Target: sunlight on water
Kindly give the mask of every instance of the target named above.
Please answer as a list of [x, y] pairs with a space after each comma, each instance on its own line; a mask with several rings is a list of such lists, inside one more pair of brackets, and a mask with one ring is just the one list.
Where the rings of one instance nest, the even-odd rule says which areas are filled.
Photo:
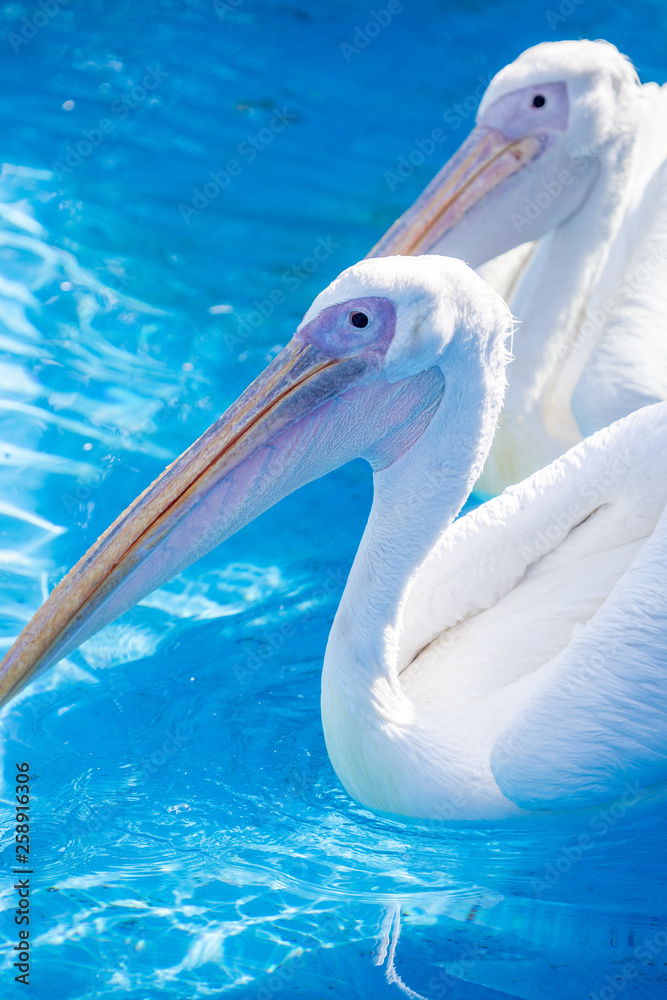
[[[292, 497], [161, 589], [31, 685], [1, 716], [7, 804], [17, 761], [29, 760], [34, 778], [33, 992], [39, 998], [311, 997], [598, 998], [667, 996], [664, 801], [659, 793], [629, 788], [623, 801], [602, 809], [493, 825], [404, 823], [376, 816], [348, 799], [326, 756], [319, 715], [320, 673], [326, 638], [370, 505], [369, 473], [356, 463]], [[635, 59], [644, 78], [665, 79], [663, 10], [646, 0], [625, 9], [586, 0], [553, 35], [542, 5], [416, 3], [348, 63], [339, 49], [368, 13], [358, 4], [231, 2], [81, 4], [74, 0], [16, 52], [7, 43], [0, 102], [6, 125], [16, 119], [19, 90], [29, 110], [3, 138], [0, 196], [0, 644], [4, 651], [58, 580], [117, 514], [226, 407], [286, 341], [319, 288], [366, 251], [440, 166], [434, 156], [391, 191], [385, 176], [444, 113], [526, 46], [547, 37], [607, 36]], [[11, 867], [14, 844], [2, 826], [3, 996], [14, 995]], [[242, 160], [242, 172], [186, 219], [182, 208], [232, 159]], [[75, 166], [67, 166], [68, 151], [107, 116], [114, 130]], [[33, 8], [14, 3], [0, 8], [3, 34], [18, 30]], [[150, 98], [122, 105], [151, 67], [162, 75]], [[264, 145], [251, 160], [242, 146], [264, 129]], [[440, 151], [448, 156], [466, 133], [467, 121]], [[284, 116], [284, 129], [265, 135], [276, 109]]]

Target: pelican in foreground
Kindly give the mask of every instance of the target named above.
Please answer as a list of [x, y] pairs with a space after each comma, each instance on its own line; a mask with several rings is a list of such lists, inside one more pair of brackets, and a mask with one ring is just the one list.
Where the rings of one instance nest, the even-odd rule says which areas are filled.
[[323, 728], [332, 763], [347, 791], [366, 806], [387, 814], [438, 819], [490, 819], [538, 809], [572, 808], [608, 799], [667, 777], [667, 607], [663, 574], [667, 548], [667, 403], [645, 408], [581, 443], [559, 460], [494, 500], [455, 521], [488, 453], [503, 398], [509, 311], [501, 298], [462, 262], [435, 256], [366, 260], [346, 271], [316, 299], [290, 343], [220, 419], [120, 516], [51, 594], [7, 655], [0, 670], [0, 694], [5, 698], [198, 557], [299, 486], [360, 455], [375, 469], [373, 507], [328, 640], [322, 683]]
[[478, 491], [491, 495], [542, 467], [584, 437], [639, 408], [667, 397], [667, 91], [652, 82], [641, 86], [631, 63], [607, 42], [559, 41], [533, 46], [495, 76], [483, 96], [472, 133], [417, 200], [380, 241], [370, 255], [437, 253], [460, 257], [476, 269], [503, 296], [520, 322], [514, 334], [512, 365], [502, 418]]

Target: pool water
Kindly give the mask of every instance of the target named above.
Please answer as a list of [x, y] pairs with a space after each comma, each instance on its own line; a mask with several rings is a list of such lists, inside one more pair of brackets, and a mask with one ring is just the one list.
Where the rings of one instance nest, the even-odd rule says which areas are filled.
[[[531, 43], [563, 37], [607, 37], [632, 57], [643, 79], [665, 81], [667, 8], [649, 0], [634, 3], [405, 0], [387, 22], [384, 4], [248, 0], [55, 1], [42, 7], [12, 1], [1, 6], [0, 140], [0, 640], [5, 649], [64, 572], [119, 512], [228, 405], [288, 338], [315, 294], [344, 267], [361, 258], [467, 134], [479, 94], [492, 74]], [[2, 716], [5, 807], [12, 806], [15, 762], [28, 761], [33, 776], [31, 986], [37, 998], [305, 997], [529, 998], [533, 1000], [667, 996], [666, 809], [660, 797], [631, 788], [614, 807], [513, 823], [440, 825], [383, 820], [349, 800], [327, 760], [319, 714], [320, 672], [326, 637], [368, 513], [372, 484], [367, 466], [355, 462], [287, 499], [39, 679]], [[2, 824], [3, 996], [25, 995], [14, 981], [13, 831]], [[432, 152], [426, 140], [450, 109], [446, 142]]]

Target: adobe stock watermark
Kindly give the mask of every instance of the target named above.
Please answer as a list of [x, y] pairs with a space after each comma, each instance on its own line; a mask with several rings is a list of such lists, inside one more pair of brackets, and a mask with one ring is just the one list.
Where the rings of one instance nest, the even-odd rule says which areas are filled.
[[609, 806], [597, 811], [588, 824], [590, 832], [579, 835], [574, 843], [562, 845], [553, 863], [546, 864], [542, 879], [533, 879], [530, 885], [536, 896], [540, 897], [563, 878], [594, 846], [597, 840], [602, 838], [625, 816], [628, 809], [638, 803], [646, 792], [635, 782], [626, 784], [624, 794]]
[[305, 961], [305, 956], [302, 952], [292, 956], [276, 968], [273, 974], [268, 977], [253, 995], [255, 1000], [269, 1000], [281, 991], [292, 982], [295, 974], [303, 965]]
[[47, 26], [57, 15], [62, 7], [68, 4], [71, 0], [39, 0], [37, 5], [40, 9], [36, 11], [29, 17], [24, 17], [21, 23], [20, 32], [9, 32], [6, 37], [14, 53], [18, 53], [21, 47], [33, 39], [43, 27]]
[[239, 6], [243, 4], [246, 0], [214, 0], [213, 5], [215, 11], [220, 21], [224, 21], [229, 14], [233, 14]]
[[549, 9], [545, 12], [545, 16], [552, 31], [556, 29], [557, 25], [564, 23], [576, 10], [580, 6], [586, 1], [584, 0], [562, 0], [556, 11]]
[[[242, 683], [252, 676], [259, 670], [284, 646], [286, 640], [298, 634], [294, 624], [286, 622], [255, 645], [254, 650], [247, 655], [245, 664], [235, 664], [233, 668], [234, 674], [238, 682]], [[337, 571], [329, 570], [321, 587], [314, 591], [311, 597], [311, 602], [318, 603], [336, 594], [342, 593], [347, 577], [347, 572], [340, 567]], [[299, 627], [303, 628], [308, 622], [312, 616], [312, 610], [308, 610], [299, 620]]]
[[288, 293], [295, 293], [306, 279], [315, 273], [318, 269], [340, 246], [330, 235], [325, 238], [319, 237], [311, 253], [302, 259], [298, 265], [294, 265], [284, 272], [281, 278], [281, 284], [272, 289], [265, 299], [253, 301], [254, 311], [242, 317], [235, 333], [226, 332], [223, 336], [224, 343], [229, 350], [233, 350], [254, 334], [275, 311], [276, 307], [284, 304], [288, 298]]
[[[449, 822], [466, 818], [471, 800], [478, 797], [482, 800], [486, 794], [484, 779], [477, 774], [471, 771], [466, 776], [464, 789], [460, 791], [453, 791], [447, 801], [440, 802], [432, 819], [437, 822]], [[455, 645], [461, 634], [468, 631], [469, 626], [465, 621], [460, 629], [448, 629], [444, 643], [439, 639], [440, 649], [444, 652], [445, 645]], [[405, 693], [409, 696], [410, 685], [404, 685]]]
[[454, 963], [447, 965], [447, 969], [442, 968], [429, 980], [428, 987], [430, 993], [439, 1000], [447, 996], [450, 989], [460, 987], [461, 981], [476, 963], [485, 957], [485, 952], [477, 941], [471, 945], [467, 944]]
[[452, 481], [452, 469], [446, 466], [441, 466], [427, 471], [419, 480], [414, 482], [406, 496], [406, 502], [410, 505], [417, 504], [421, 501], [433, 499], [443, 494]]
[[252, 163], [260, 152], [264, 151], [273, 141], [276, 135], [280, 133], [298, 117], [284, 107], [280, 110], [274, 107], [273, 116], [267, 126], [259, 130], [257, 134], [248, 136], [237, 146], [236, 153], [244, 162], [239, 159], [230, 159], [220, 171], [210, 171], [208, 175], [210, 179], [204, 182], [201, 187], [193, 187], [191, 203], [183, 202], [179, 203], [178, 208], [184, 223], [189, 224], [193, 216], [198, 216], [224, 190], [229, 186], [232, 178], [241, 175], [245, 165]]
[[360, 54], [391, 22], [396, 15], [402, 13], [405, 8], [401, 0], [388, 0], [386, 7], [379, 10], [369, 10], [369, 20], [361, 27], [356, 25], [352, 42], [341, 42], [339, 48], [348, 65], [354, 56]]
[[149, 758], [143, 758], [140, 762], [143, 768], [137, 780], [137, 784], [143, 784], [162, 767], [192, 738], [192, 731], [183, 731], [179, 725], [174, 731], [169, 730], [160, 746], [151, 752]]
[[667, 248], [661, 244], [653, 247], [631, 266], [613, 292], [611, 296], [605, 299], [597, 309], [588, 309], [574, 339], [571, 344], [562, 344], [558, 354], [559, 360], [571, 352], [580, 348], [592, 337], [597, 335], [616, 312], [619, 300], [630, 294], [636, 294], [644, 288], [659, 269], [667, 265]]
[[[377, 953], [373, 963], [377, 966], [385, 966], [385, 979], [388, 984], [396, 984], [403, 993], [412, 1000], [427, 1000], [424, 995], [415, 991], [408, 986], [397, 972], [396, 965], [396, 954], [401, 932], [401, 903], [397, 902], [388, 907], [381, 927]], [[454, 962], [444, 961], [438, 964], [444, 966], [429, 980], [428, 987], [429, 991], [428, 1000], [434, 997], [443, 998], [447, 996], [451, 987], [455, 989], [479, 960], [484, 957], [484, 952], [478, 942], [471, 944], [466, 943]], [[495, 905], [496, 900], [491, 897], [487, 900], [482, 897], [475, 905], [472, 912]]]
[[[296, 971], [302, 968], [306, 958], [305, 952], [300, 948], [296, 953], [286, 958], [281, 964], [277, 966], [272, 974], [266, 977], [256, 991], [248, 994], [249, 1000], [270, 1000], [281, 992], [292, 983]], [[341, 927], [333, 914], [324, 914], [316, 911], [318, 929], [323, 939], [339, 940], [341, 936]], [[316, 945], [321, 946], [319, 936]], [[301, 867], [306, 868], [302, 863]]]
[[445, 110], [442, 117], [448, 128], [435, 127], [426, 137], [414, 141], [413, 149], [407, 154], [399, 156], [396, 167], [393, 171], [388, 170], [384, 172], [384, 179], [391, 192], [413, 175], [418, 168], [446, 142], [450, 133], [459, 129], [466, 121], [475, 116], [482, 98], [493, 76], [478, 76], [478, 84], [474, 91], [461, 101], [454, 104]]
[[613, 458], [597, 476], [588, 479], [581, 486], [580, 494], [585, 503], [572, 502], [557, 515], [543, 528], [537, 530], [528, 544], [522, 547], [522, 557], [527, 565], [533, 562], [537, 557], [545, 555], [557, 547], [565, 538], [609, 493], [610, 488], [620, 479], [625, 479], [629, 470], [638, 458], [630, 448], [626, 447], [615, 454]]
[[[572, 170], [564, 169], [558, 172], [557, 176], [542, 182], [541, 189], [533, 199], [525, 199], [523, 214], [512, 212], [511, 221], [517, 233], [521, 233], [525, 229], [529, 228], [563, 193], [574, 181], [576, 175], [581, 173], [589, 167], [592, 161], [598, 157], [606, 144], [606, 139], [596, 139], [587, 146], [580, 149], [572, 158]], [[530, 238], [529, 234], [525, 234], [524, 239]]]
[[542, 180], [542, 190], [537, 193], [534, 199], [526, 199], [524, 207], [523, 214], [517, 213], [512, 213], [511, 220], [516, 232], [520, 233], [541, 217], [544, 211], [548, 208], [558, 199], [565, 189], [573, 183], [575, 176], [571, 171], [564, 169], [559, 172], [556, 178]]
[[615, 1000], [640, 973], [638, 964], [653, 965], [653, 960], [667, 948], [667, 927], [659, 929], [649, 940], [645, 938], [642, 944], [635, 946], [633, 954], [633, 960], [624, 964], [615, 975], [609, 974], [605, 976], [606, 984], [596, 992], [589, 992], [588, 1000]]
[[80, 481], [70, 487], [70, 491], [62, 492], [61, 499], [68, 514], [70, 515], [79, 513], [92, 497], [94, 492], [100, 487], [105, 480], [109, 472], [109, 468], [103, 470], [95, 467], [93, 472], [84, 482]]
[[111, 103], [110, 111], [116, 118], [104, 117], [91, 129], [83, 129], [81, 133], [82, 138], [75, 143], [67, 146], [65, 155], [62, 160], [52, 161], [51, 168], [60, 182], [70, 174], [101, 145], [104, 140], [115, 131], [118, 122], [126, 119], [160, 84], [170, 74], [157, 64], [147, 67], [142, 82], [120, 96]]
[[[169, 730], [159, 747], [152, 751], [150, 755], [139, 762], [142, 769], [132, 787], [133, 791], [146, 784], [150, 776], [158, 772], [171, 758], [175, 756], [192, 737], [192, 731], [185, 731], [178, 725], [174, 730]], [[126, 805], [126, 798], [112, 799], [91, 811], [90, 814], [77, 820], [87, 831], [98, 832], [108, 826], [118, 815]]]

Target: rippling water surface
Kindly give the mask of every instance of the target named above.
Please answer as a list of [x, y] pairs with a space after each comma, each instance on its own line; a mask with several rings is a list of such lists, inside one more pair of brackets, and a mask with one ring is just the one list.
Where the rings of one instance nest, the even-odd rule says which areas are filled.
[[[43, 998], [272, 997], [585, 998], [667, 997], [664, 804], [632, 790], [614, 809], [510, 824], [441, 827], [381, 819], [349, 801], [327, 761], [319, 717], [320, 666], [329, 627], [370, 506], [370, 475], [358, 462], [294, 495], [143, 603], [33, 685], [2, 716], [6, 805], [10, 802], [15, 761], [29, 760], [33, 776], [32, 996]], [[644, 79], [665, 80], [665, 8], [660, 4], [469, 2], [410, 1], [362, 50], [343, 50], [372, 15], [362, 3], [161, 0], [61, 0], [54, 10], [15, 1], [0, 7], [0, 516], [0, 641], [5, 649], [59, 578], [117, 513], [214, 419], [285, 342], [316, 292], [346, 265], [360, 258], [466, 135], [469, 119], [449, 128], [447, 142], [402, 182], [386, 178], [442, 120], [443, 111], [479, 92], [492, 73], [534, 41], [562, 37], [607, 37], [633, 57]], [[7, 828], [2, 832], [3, 995], [23, 995], [13, 981], [13, 845]]]

